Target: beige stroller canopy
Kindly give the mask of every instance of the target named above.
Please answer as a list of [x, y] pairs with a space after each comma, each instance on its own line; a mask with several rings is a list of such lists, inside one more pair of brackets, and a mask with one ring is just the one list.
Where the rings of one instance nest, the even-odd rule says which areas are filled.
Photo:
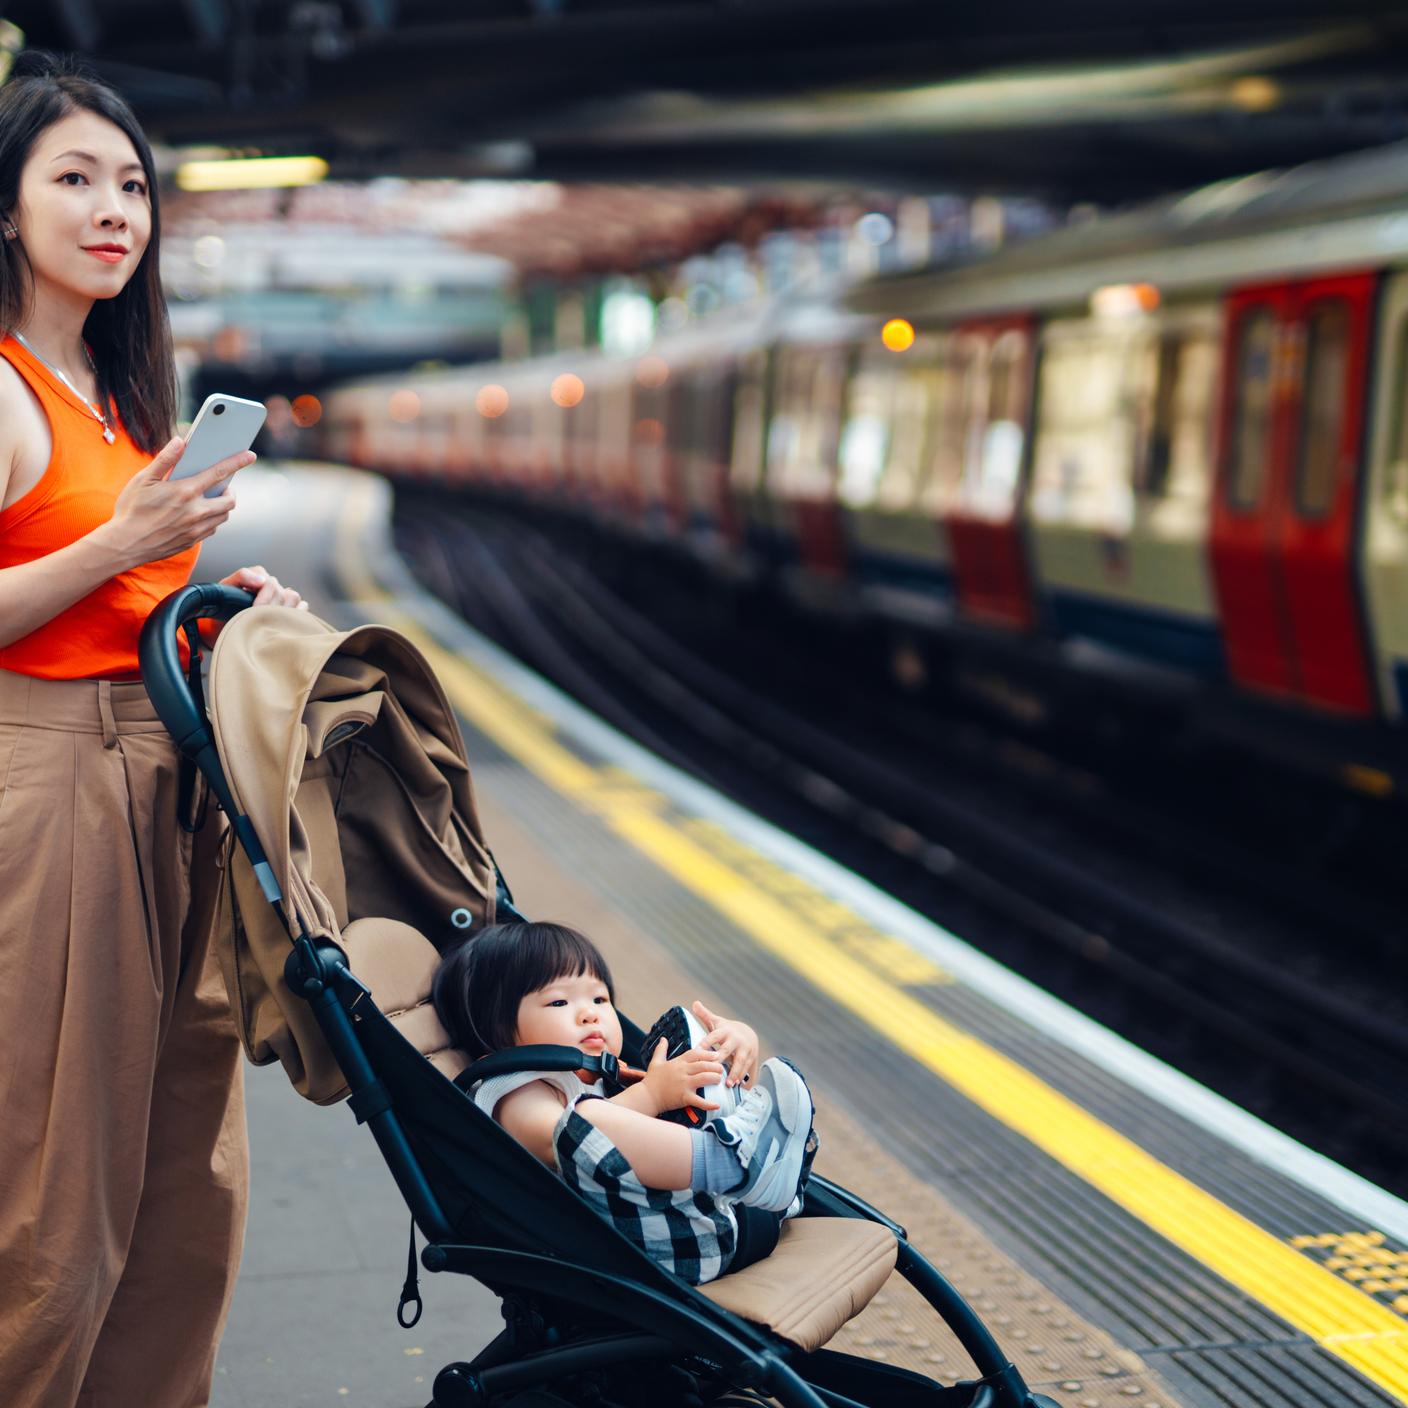
[[305, 1001], [289, 991], [282, 980], [293, 931], [338, 941], [349, 924], [366, 916], [411, 924], [440, 949], [495, 914], [496, 874], [480, 828], [463, 740], [450, 704], [427, 661], [407, 639], [388, 626], [367, 625], [342, 633], [310, 613], [247, 609], [225, 624], [211, 655], [206, 702], [217, 748], [234, 800], [262, 842], [289, 928], [285, 928], [244, 849], [232, 844], [224, 880], [218, 949], [248, 1055], [256, 1065], [280, 1059], [299, 1093], [322, 1104], [345, 1095], [346, 1084]]

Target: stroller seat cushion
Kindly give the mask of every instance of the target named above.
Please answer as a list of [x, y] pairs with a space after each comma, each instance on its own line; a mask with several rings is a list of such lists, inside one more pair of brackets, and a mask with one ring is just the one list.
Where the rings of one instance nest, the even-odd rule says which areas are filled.
[[710, 1300], [747, 1320], [763, 1326], [809, 1353], [821, 1347], [847, 1322], [862, 1311], [887, 1280], [896, 1263], [899, 1246], [893, 1234], [881, 1224], [846, 1217], [802, 1217], [785, 1223], [776, 1248], [768, 1257], [698, 1288]]
[[347, 953], [350, 971], [370, 989], [377, 1006], [409, 1042], [452, 1080], [468, 1065], [468, 1058], [453, 1046], [436, 1013], [431, 998], [432, 981], [440, 956], [432, 943], [413, 926], [390, 918], [366, 917], [355, 920], [343, 930], [340, 942]]

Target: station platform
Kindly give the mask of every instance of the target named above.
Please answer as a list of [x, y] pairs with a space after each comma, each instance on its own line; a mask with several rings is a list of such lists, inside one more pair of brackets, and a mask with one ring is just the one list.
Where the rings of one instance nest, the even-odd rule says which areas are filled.
[[[463, 724], [486, 834], [525, 914], [568, 922], [592, 935], [611, 962], [622, 1010], [647, 1023], [667, 1005], [696, 998], [758, 1027], [766, 1049], [795, 1057], [817, 1093], [818, 1168], [885, 1210], [969, 1297], [1030, 1384], [1069, 1408], [1291, 1408], [1408, 1404], [1408, 1205], [1294, 1143], [1056, 1001], [848, 872], [643, 751], [497, 649], [419, 587], [390, 544], [388, 486], [376, 478], [330, 467], [291, 465], [243, 473], [235, 515], [202, 557], [197, 577], [210, 580], [246, 563], [263, 563], [339, 627], [374, 619], [404, 630], [434, 665]], [[244, 1267], [218, 1366], [213, 1408], [345, 1402], [422, 1408], [439, 1365], [472, 1355], [499, 1329], [495, 1300], [462, 1278], [421, 1275], [426, 1317], [412, 1332], [397, 1328], [393, 1313], [405, 1268], [408, 1218], [370, 1138], [345, 1111], [300, 1102], [277, 1069], [247, 1071], [254, 1161], [253, 1206]], [[964, 1352], [898, 1277], [832, 1344], [953, 1380], [970, 1375]]]

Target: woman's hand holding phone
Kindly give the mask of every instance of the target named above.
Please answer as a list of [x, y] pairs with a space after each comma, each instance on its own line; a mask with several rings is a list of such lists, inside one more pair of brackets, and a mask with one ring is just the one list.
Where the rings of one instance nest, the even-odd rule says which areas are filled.
[[[133, 476], [119, 494], [105, 533], [120, 560], [119, 571], [170, 557], [213, 535], [235, 507], [235, 497], [225, 481], [258, 458], [251, 450], [239, 452], [190, 477], [173, 481], [169, 479], [186, 449], [186, 440], [175, 436], [146, 467]], [[204, 498], [207, 491], [222, 486], [224, 490], [215, 497]]]

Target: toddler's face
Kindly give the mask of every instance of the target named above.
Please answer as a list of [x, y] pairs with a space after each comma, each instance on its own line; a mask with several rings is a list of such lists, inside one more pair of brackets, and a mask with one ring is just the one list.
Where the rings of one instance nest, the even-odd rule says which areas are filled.
[[516, 1040], [518, 1045], [545, 1044], [579, 1046], [590, 1054], [599, 1055], [605, 1050], [619, 1056], [622, 1046], [622, 1034], [619, 1020], [605, 984], [594, 975], [584, 974], [560, 978], [543, 988], [528, 994], [521, 1000], [517, 1018]]

